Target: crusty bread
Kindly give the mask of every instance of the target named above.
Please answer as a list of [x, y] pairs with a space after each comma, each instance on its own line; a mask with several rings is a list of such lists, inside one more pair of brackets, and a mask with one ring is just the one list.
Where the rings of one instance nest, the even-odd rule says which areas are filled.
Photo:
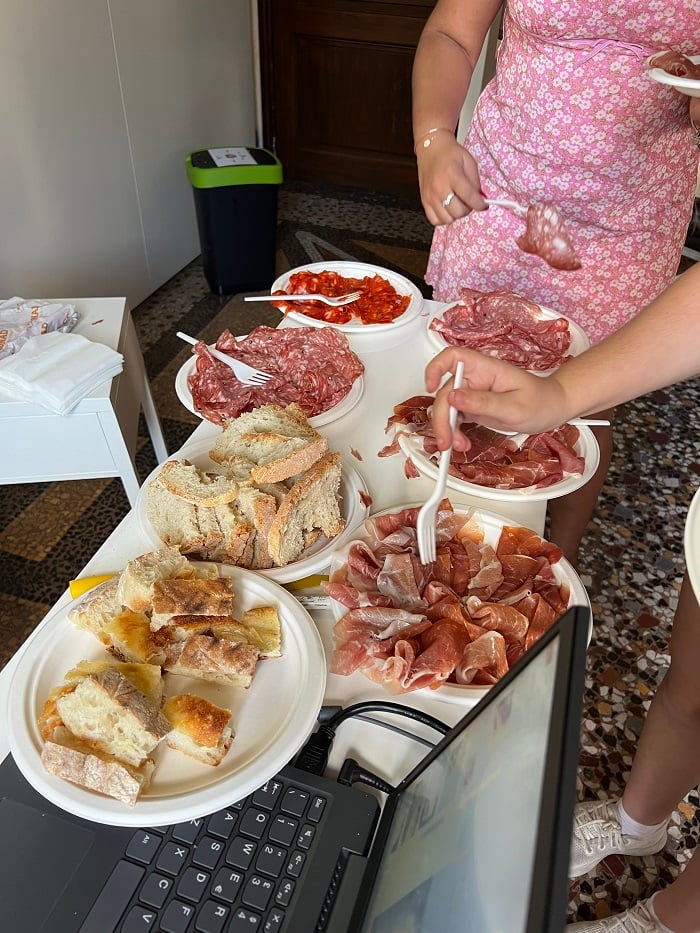
[[250, 525], [256, 530], [253, 540], [253, 552], [249, 565], [250, 569], [266, 569], [274, 565], [269, 553], [268, 542], [269, 530], [277, 513], [277, 499], [254, 486], [240, 487], [237, 502], [241, 512]]
[[193, 567], [177, 546], [168, 546], [142, 555], [129, 561], [119, 577], [119, 597], [122, 605], [135, 611], [148, 611], [151, 607], [153, 585], [156, 581], [178, 577], [189, 578], [196, 576]]
[[165, 646], [174, 641], [183, 641], [192, 635], [201, 634], [211, 634], [212, 624], [225, 623], [231, 616], [187, 615], [162, 615], [153, 614], [151, 621], [154, 630], [153, 635], [159, 645]]
[[115, 576], [87, 593], [80, 601], [77, 606], [68, 613], [68, 620], [78, 628], [88, 631], [100, 638], [103, 627], [121, 610], [121, 601], [119, 593], [119, 577]]
[[212, 507], [233, 500], [238, 493], [238, 485], [228, 473], [200, 470], [187, 459], [167, 461], [162, 467], [158, 479], [161, 484], [176, 496], [201, 507]]
[[269, 530], [268, 539], [269, 552], [276, 565], [283, 566], [297, 559], [319, 531], [331, 540], [345, 528], [345, 522], [340, 513], [338, 496], [341, 474], [341, 459], [339, 453], [327, 453], [320, 461], [302, 475], [292, 487], [279, 508]]
[[310, 426], [302, 410], [294, 403], [284, 408], [274, 404], [267, 404], [243, 414], [227, 423], [210, 451], [210, 457], [217, 462], [228, 465], [231, 470], [236, 468], [236, 460], [252, 461], [251, 478], [254, 483], [274, 483], [302, 473], [319, 460], [328, 448], [327, 440]]
[[151, 605], [152, 607], [151, 628], [156, 630], [171, 617], [184, 615], [195, 616], [226, 616], [232, 614], [234, 593], [232, 579], [222, 576], [215, 579], [168, 579], [156, 581], [153, 585]]
[[181, 642], [174, 642], [167, 647], [164, 665], [165, 670], [174, 673], [232, 686], [248, 687], [251, 682], [259, 656], [259, 650], [252, 645], [237, 643], [207, 635], [194, 635]]
[[244, 642], [258, 648], [261, 657], [281, 657], [281, 628], [278, 613], [275, 606], [270, 605], [252, 608], [244, 612], [240, 621], [233, 619], [217, 621], [211, 625], [211, 634], [218, 638], [224, 638], [234, 642]]
[[58, 729], [53, 737], [42, 748], [41, 760], [44, 768], [49, 773], [83, 787], [115, 798], [133, 807], [140, 794], [148, 788], [155, 765], [153, 758], [147, 758], [137, 767], [125, 763], [77, 739], [64, 729]]
[[91, 674], [77, 683], [74, 690], [58, 698], [56, 702], [58, 713], [66, 728], [77, 738], [124, 762], [138, 767], [168, 732], [170, 727], [158, 708], [125, 677], [117, 671], [110, 668], [99, 674]]
[[165, 739], [167, 745], [203, 763], [214, 766], [220, 763], [232, 743], [233, 735], [229, 724], [231, 716], [231, 712], [195, 695], [187, 693], [176, 695], [168, 699], [163, 708], [163, 714], [173, 727]]
[[[175, 495], [160, 482], [159, 476], [148, 485], [146, 503], [146, 517], [160, 539], [168, 546], [176, 546], [184, 554], [197, 554], [205, 552], [208, 546], [217, 542], [209, 542], [197, 519], [198, 507], [192, 503]], [[219, 531], [218, 541], [223, 540], [223, 536]]]
[[121, 661], [155, 665], [159, 665], [163, 659], [162, 650], [154, 640], [149, 617], [146, 613], [125, 609], [118, 614], [103, 628], [102, 636], [110, 652]]

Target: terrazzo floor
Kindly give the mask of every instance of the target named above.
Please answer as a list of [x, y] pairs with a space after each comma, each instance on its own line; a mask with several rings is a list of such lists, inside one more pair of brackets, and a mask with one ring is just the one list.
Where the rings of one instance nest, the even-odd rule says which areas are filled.
[[[577, 792], [580, 800], [621, 793], [649, 702], [668, 665], [668, 639], [684, 566], [683, 536], [686, 513], [700, 476], [700, 379], [691, 379], [668, 390], [658, 391], [619, 408], [614, 428], [615, 448], [612, 466], [597, 510], [583, 541], [580, 572], [592, 602], [594, 629], [588, 656]], [[6, 646], [17, 646], [129, 508], [119, 482], [113, 480], [82, 483], [83, 507], [64, 497], [66, 488], [77, 484], [30, 484], [13, 488], [14, 495], [0, 500], [0, 551], [5, 563], [0, 582], [10, 607], [0, 627]], [[428, 294], [422, 279], [431, 230], [416, 202], [296, 186], [280, 191], [278, 271], [303, 263], [338, 257], [388, 265], [412, 278]], [[197, 259], [134, 310], [134, 319], [170, 451], [179, 448], [198, 421], [181, 407], [172, 390], [174, 375], [187, 353], [174, 335], [176, 329], [215, 336], [228, 300], [210, 294]], [[618, 912], [673, 879], [697, 844], [700, 802], [696, 789], [680, 805], [671, 827], [669, 845], [657, 856], [629, 859], [609, 858], [590, 874], [570, 884], [570, 919], [586, 919]], [[32, 535], [30, 522], [21, 519], [40, 503], [54, 502], [53, 526], [62, 528], [59, 542], [50, 548]], [[277, 311], [257, 308], [226, 323], [244, 334], [257, 323], [275, 324]], [[136, 461], [143, 479], [156, 464], [144, 426]], [[37, 592], [37, 572], [42, 566], [52, 582]], [[24, 528], [21, 548], [17, 533]]]

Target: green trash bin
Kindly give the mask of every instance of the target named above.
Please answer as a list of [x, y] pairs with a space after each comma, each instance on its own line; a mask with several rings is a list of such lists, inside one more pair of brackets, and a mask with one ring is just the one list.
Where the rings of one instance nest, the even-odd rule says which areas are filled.
[[212, 293], [226, 295], [248, 290], [268, 289], [275, 278], [276, 233], [278, 190], [282, 180], [282, 166], [277, 157], [266, 149], [245, 147], [228, 147], [200, 150], [190, 153], [186, 158], [187, 173], [193, 189], [204, 274]]

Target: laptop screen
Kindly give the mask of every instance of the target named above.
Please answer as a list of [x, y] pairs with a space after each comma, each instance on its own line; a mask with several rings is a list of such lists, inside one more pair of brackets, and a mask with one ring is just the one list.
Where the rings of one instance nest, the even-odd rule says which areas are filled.
[[382, 857], [376, 866], [376, 879], [362, 927], [363, 933], [452, 933], [523, 933], [530, 928], [531, 888], [537, 862], [543, 794], [559, 792], [547, 788], [546, 771], [553, 761], [550, 744], [550, 724], [561, 716], [554, 712], [561, 638], [555, 635], [534, 655], [531, 661], [480, 707], [477, 716], [465, 718], [440, 744], [440, 750], [430, 754], [388, 802], [387, 809], [392, 810], [390, 827], [381, 843]]

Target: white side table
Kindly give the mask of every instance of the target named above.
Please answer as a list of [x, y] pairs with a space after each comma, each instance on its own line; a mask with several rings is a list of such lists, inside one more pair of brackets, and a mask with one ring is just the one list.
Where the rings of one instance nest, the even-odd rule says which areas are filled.
[[140, 347], [126, 298], [105, 298], [61, 299], [72, 303], [80, 313], [81, 319], [74, 332], [118, 350], [124, 357], [124, 369], [118, 376], [106, 381], [87, 396], [67, 415], [60, 416], [39, 405], [15, 401], [0, 393], [0, 484], [53, 481], [120, 476], [131, 505], [135, 504], [140, 484], [134, 463], [139, 413], [142, 408], [158, 462], [167, 459], [168, 454], [151, 393]]

